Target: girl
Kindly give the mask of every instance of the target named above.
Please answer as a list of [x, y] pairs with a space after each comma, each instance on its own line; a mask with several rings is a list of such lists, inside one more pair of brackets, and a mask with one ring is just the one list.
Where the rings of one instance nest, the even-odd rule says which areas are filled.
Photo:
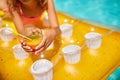
[[8, 12], [7, 4], [7, 0], [0, 0], [0, 10], [4, 11], [5, 15], [4, 13], [4, 18], [10, 18], [10, 16]]
[[[60, 34], [60, 31], [57, 18], [56, 15], [55, 9], [54, 7], [53, 0], [8, 0], [7, 2], [9, 9], [9, 11], [11, 15], [15, 25], [18, 32], [19, 33], [23, 35], [26, 35], [27, 34], [26, 31], [27, 28], [29, 27], [33, 28], [31, 29], [32, 31], [30, 32], [41, 32], [43, 37], [42, 38], [42, 42], [38, 45], [35, 47], [35, 54], [37, 54], [41, 52], [47, 48], [55, 38], [56, 36]], [[42, 27], [41, 26], [40, 18], [42, 14], [46, 9], [48, 12], [49, 21], [51, 28], [47, 29], [49, 28], [46, 29]], [[23, 44], [23, 48], [27, 51], [30, 52], [34, 51], [33, 50], [30, 46], [27, 46], [22, 38], [20, 39], [22, 46]], [[25, 26], [25, 24], [30, 24], [30, 23], [34, 25], [31, 25]], [[40, 30], [37, 28], [41, 28]]]
[[4, 10], [3, 11], [7, 8], [7, 3], [6, 5], [7, 0], [0, 0], [0, 10]]

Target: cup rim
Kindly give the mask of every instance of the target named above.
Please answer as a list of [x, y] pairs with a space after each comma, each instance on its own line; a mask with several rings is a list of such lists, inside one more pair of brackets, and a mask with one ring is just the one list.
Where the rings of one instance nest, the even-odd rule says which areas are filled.
[[72, 27], [72, 24], [68, 23], [64, 23], [59, 26], [62, 26], [64, 25], [67, 26], [65, 25], [70, 26]]
[[[72, 28], [72, 24], [65, 23], [60, 25], [60, 29], [63, 30], [71, 29]], [[64, 27], [67, 26], [69, 27]], [[65, 28], [62, 28], [63, 27]]]
[[17, 44], [12, 47], [14, 49], [17, 47], [21, 46], [21, 44]]
[[[91, 38], [101, 37], [101, 34], [96, 32], [88, 32], [90, 33], [86, 33], [84, 37], [87, 39], [93, 39]], [[93, 35], [91, 34], [95, 35], [97, 36], [95, 36], [90, 38], [89, 35]]]
[[[81, 49], [81, 47], [77, 45], [72, 45], [74, 44], [66, 46], [62, 49], [62, 53], [65, 55], [76, 54], [78, 53], [72, 53], [74, 52], [82, 50]], [[66, 53], [66, 48], [70, 48], [68, 47], [76, 47], [76, 50], [72, 52], [73, 51], [67, 51]]]
[[[3, 30], [9, 29], [10, 30], [9, 33], [14, 33], [12, 32], [13, 30], [12, 28], [9, 28], [9, 27], [4, 27], [0, 29], [0, 33]], [[10, 32], [11, 31], [11, 32]]]
[[[53, 63], [46, 59], [41, 59], [36, 61], [32, 64], [31, 68], [30, 72], [31, 70], [31, 73], [36, 74], [43, 74], [49, 72], [51, 69], [52, 71], [53, 65]], [[34, 71], [34, 69], [33, 68], [36, 63], [38, 62], [41, 61], [48, 62], [50, 64], [50, 68], [47, 70], [43, 72]]]

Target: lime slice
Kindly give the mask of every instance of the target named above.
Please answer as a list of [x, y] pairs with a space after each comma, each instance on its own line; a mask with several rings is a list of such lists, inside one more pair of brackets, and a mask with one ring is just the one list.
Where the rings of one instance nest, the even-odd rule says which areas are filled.
[[30, 36], [26, 36], [31, 39], [36, 39], [40, 37], [39, 35], [32, 35]]

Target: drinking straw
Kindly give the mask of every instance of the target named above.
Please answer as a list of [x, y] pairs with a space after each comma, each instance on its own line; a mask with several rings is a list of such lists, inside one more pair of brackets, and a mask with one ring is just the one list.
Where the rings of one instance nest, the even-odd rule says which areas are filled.
[[[18, 32], [17, 35], [18, 35], [26, 39], [31, 40], [32, 40], [32, 39], [23, 35], [19, 33]], [[9, 30], [9, 31], [14, 33], [15, 35], [16, 33], [12, 32], [14, 31]]]

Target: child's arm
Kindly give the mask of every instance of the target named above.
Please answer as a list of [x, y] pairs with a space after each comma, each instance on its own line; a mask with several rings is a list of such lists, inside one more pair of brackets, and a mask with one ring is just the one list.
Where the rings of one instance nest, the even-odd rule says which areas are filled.
[[56, 15], [56, 12], [54, 7], [53, 0], [47, 0], [48, 2], [48, 12], [49, 20], [51, 27], [59, 27], [58, 22]]
[[60, 31], [57, 17], [55, 9], [53, 0], [47, 0], [48, 2], [48, 13], [50, 25], [54, 30], [55, 28], [56, 35], [61, 33], [60, 32]]
[[[17, 11], [13, 11], [12, 14], [13, 20], [17, 30], [19, 34], [26, 35], [26, 30], [20, 17], [20, 16]], [[32, 51], [31, 47], [25, 45], [27, 44], [25, 43], [23, 37], [19, 37], [20, 43], [21, 41], [22, 46], [25, 50], [29, 52]]]
[[13, 21], [15, 25], [18, 32], [19, 33], [23, 35], [25, 35], [25, 29], [22, 21], [20, 17], [20, 16], [17, 11], [13, 11], [12, 14]]
[[43, 39], [41, 43], [37, 46], [36, 46], [35, 50], [36, 48], [35, 54], [37, 54], [43, 51], [50, 45], [57, 35], [61, 33], [60, 29], [59, 28], [58, 22], [55, 10], [53, 2], [53, 0], [47, 0], [48, 6], [48, 12], [49, 20], [51, 28], [49, 29], [43, 29], [42, 31]]
[[7, 4], [6, 0], [0, 0], [0, 10], [2, 10], [6, 8], [7, 8]]

